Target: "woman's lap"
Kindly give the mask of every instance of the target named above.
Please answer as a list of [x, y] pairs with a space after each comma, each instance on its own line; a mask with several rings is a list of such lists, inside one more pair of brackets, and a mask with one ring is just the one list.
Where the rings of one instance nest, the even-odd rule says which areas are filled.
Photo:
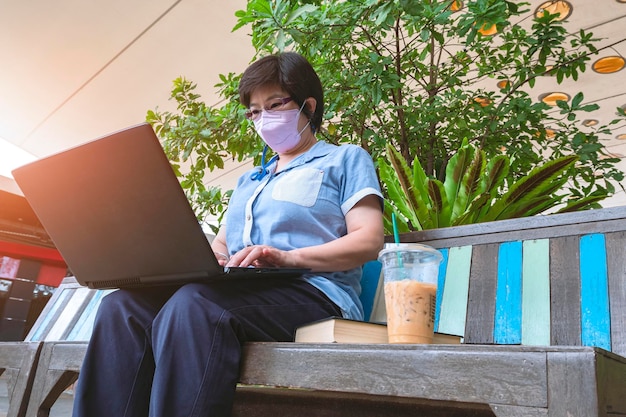
[[[177, 288], [163, 287], [116, 291], [104, 298], [98, 315], [84, 369], [85, 385], [103, 386], [106, 379], [119, 389], [113, 396], [109, 393], [107, 402], [119, 395], [120, 403], [112, 406], [127, 416], [146, 415], [149, 407], [151, 416], [204, 415], [204, 410], [210, 410], [215, 415], [227, 415], [238, 376], [241, 344], [248, 341], [290, 341], [297, 325], [341, 313], [319, 290], [302, 280], [290, 281], [283, 279], [260, 280], [218, 281], [210, 284], [194, 283]], [[75, 416], [91, 415], [85, 402], [101, 403], [102, 399], [92, 390], [81, 405], [85, 411]], [[108, 366], [107, 372], [97, 372], [100, 366]]]

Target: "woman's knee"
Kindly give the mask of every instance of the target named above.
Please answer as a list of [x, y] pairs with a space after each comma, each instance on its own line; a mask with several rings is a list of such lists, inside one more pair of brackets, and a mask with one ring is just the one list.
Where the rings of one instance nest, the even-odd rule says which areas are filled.
[[164, 311], [175, 311], [181, 314], [197, 314], [208, 310], [221, 309], [215, 301], [215, 298], [210, 288], [203, 284], [193, 283], [184, 285], [180, 288], [168, 299], [163, 308]]
[[230, 314], [219, 301], [219, 295], [211, 287], [204, 284], [191, 283], [183, 286], [179, 289], [170, 297], [156, 317], [153, 324], [156, 328], [163, 324], [169, 328], [172, 322], [183, 323], [204, 323], [209, 326], [218, 325], [223, 321], [229, 319]]
[[100, 304], [99, 311], [101, 314], [104, 313], [108, 315], [113, 314], [117, 312], [123, 311], [133, 307], [136, 305], [133, 294], [125, 290], [118, 290], [110, 293], [103, 297]]
[[145, 324], [150, 323], [170, 295], [162, 290], [149, 289], [144, 290], [127, 290], [121, 289], [112, 292], [105, 296], [101, 301], [97, 317], [101, 317], [105, 320], [115, 321], [131, 319]]

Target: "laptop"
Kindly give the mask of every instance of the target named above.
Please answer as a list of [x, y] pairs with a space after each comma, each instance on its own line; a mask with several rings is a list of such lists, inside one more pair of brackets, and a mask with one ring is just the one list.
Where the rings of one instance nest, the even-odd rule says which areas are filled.
[[95, 289], [171, 284], [220, 279], [255, 279], [269, 276], [290, 278], [300, 276], [310, 270], [304, 269], [268, 268], [225, 268], [220, 265], [150, 124], [140, 124], [25, 165], [12, 171], [15, 180], [78, 282], [82, 285]]

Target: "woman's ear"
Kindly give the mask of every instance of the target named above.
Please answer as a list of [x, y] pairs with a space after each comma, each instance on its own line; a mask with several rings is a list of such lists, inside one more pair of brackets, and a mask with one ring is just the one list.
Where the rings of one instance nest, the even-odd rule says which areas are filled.
[[314, 97], [310, 97], [305, 100], [305, 107], [307, 111], [307, 117], [312, 118], [316, 108], [317, 103], [315, 98]]

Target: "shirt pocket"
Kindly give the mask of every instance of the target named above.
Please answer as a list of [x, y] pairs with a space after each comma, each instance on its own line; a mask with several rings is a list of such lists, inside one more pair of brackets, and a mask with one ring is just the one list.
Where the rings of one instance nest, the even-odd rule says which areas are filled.
[[272, 191], [272, 198], [275, 200], [289, 202], [306, 207], [312, 207], [315, 203], [318, 197], [321, 187], [323, 179], [323, 170], [312, 168], [303, 168], [284, 173], [276, 182]]

